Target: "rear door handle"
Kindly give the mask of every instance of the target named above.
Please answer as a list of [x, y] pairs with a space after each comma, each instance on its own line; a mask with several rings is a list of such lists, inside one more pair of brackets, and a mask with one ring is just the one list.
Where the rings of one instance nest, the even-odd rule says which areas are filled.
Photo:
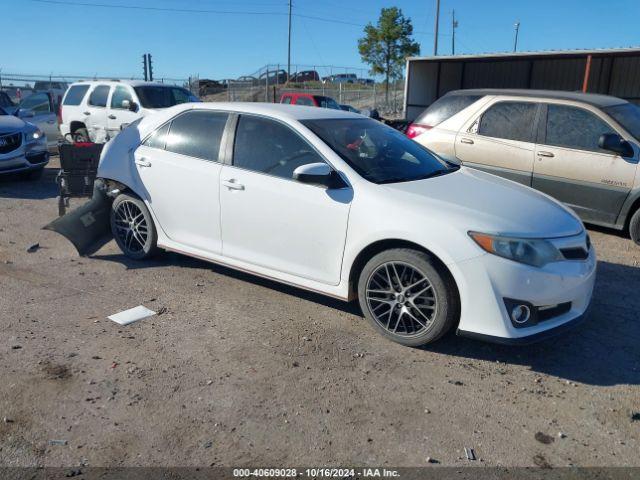
[[472, 139], [466, 138], [461, 138], [461, 143], [470, 144], [474, 144], [474, 141]]
[[554, 157], [554, 154], [552, 152], [544, 151], [538, 151], [537, 154], [538, 156], [543, 157], [550, 157], [548, 158]]
[[141, 167], [151, 167], [152, 165], [153, 164], [149, 161], [143, 158], [141, 158], [135, 160], [135, 164], [139, 165]]
[[223, 180], [221, 184], [231, 190], [244, 190], [244, 185], [238, 183], [233, 179], [229, 179], [231, 180]]
[[111, 115], [108, 116], [109, 119], [115, 120], [117, 118], [116, 116], [111, 114]]
[[89, 115], [92, 113], [88, 111], [84, 111], [86, 112], [83, 112], [83, 114], [88, 116]]

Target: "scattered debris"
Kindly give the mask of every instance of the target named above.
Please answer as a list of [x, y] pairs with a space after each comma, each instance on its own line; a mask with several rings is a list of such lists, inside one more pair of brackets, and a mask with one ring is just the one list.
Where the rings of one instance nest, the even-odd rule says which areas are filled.
[[457, 381], [459, 380], [454, 381], [450, 380], [447, 382], [456, 386], [462, 386], [465, 384], [461, 381]]
[[534, 437], [538, 442], [545, 444], [549, 444], [553, 443], [555, 439], [551, 436], [543, 433], [541, 432], [537, 432]]
[[109, 316], [107, 318], [121, 325], [127, 325], [140, 320], [156, 315], [156, 312], [145, 307], [141, 305]]
[[22, 347], [21, 345], [12, 345], [12, 347], [10, 347], [14, 350], [18, 350], [23, 348]]
[[551, 465], [542, 454], [537, 454], [533, 457], [533, 461], [535, 465], [541, 468], [547, 469], [551, 469], [552, 467]]
[[29, 253], [33, 253], [37, 251], [40, 247], [39, 243], [35, 243], [28, 247], [26, 251]]
[[631, 421], [640, 421], [640, 412], [632, 412], [630, 417], [631, 419]]
[[97, 360], [101, 360], [99, 359], [103, 358], [97, 355], [95, 355], [91, 357], [92, 359]]
[[431, 413], [430, 409], [426, 408], [424, 411], [426, 414], [430, 414]]
[[476, 459], [475, 453], [473, 448], [465, 447], [464, 448], [465, 454], [467, 459], [471, 461], [477, 460]]
[[208, 385], [212, 385], [213, 383], [213, 381], [211, 380], [209, 380], [205, 383]]
[[118, 363], [114, 362], [113, 362], [111, 366], [111, 369], [115, 369], [118, 365]]
[[52, 446], [64, 446], [68, 445], [68, 441], [67, 440], [63, 440], [55, 439], [53, 440], [49, 440], [49, 445]]
[[563, 439], [567, 437], [567, 435], [563, 432], [559, 432], [558, 434], [558, 438], [559, 438]]
[[82, 475], [82, 471], [79, 469], [72, 469], [64, 476], [68, 478], [69, 478]]
[[48, 379], [55, 380], [62, 380], [70, 378], [72, 375], [67, 366], [60, 364], [52, 363], [48, 362], [44, 362], [42, 369]]
[[307, 337], [308, 336], [303, 336], [302, 339], [304, 341], [311, 341], [311, 338]]
[[426, 462], [432, 464], [436, 464], [440, 462], [434, 458], [430, 457], [427, 457], [426, 460]]
[[203, 445], [204, 448], [208, 448], [207, 449], [212, 447], [213, 443], [210, 439], [209, 441], [206, 441]]
[[299, 363], [296, 361], [295, 360], [292, 364], [293, 367], [299, 367]]
[[158, 310], [157, 315], [159, 316], [168, 312], [168, 308], [164, 306]]
[[14, 423], [14, 420], [10, 418], [6, 417], [3, 417], [3, 422], [6, 423]]

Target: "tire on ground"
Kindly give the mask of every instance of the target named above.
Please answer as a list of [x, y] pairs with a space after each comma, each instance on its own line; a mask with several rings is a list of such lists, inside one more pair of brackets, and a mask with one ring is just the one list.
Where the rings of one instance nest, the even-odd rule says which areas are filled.
[[[149, 258], [158, 252], [157, 243], [157, 232], [150, 213], [143, 201], [137, 197], [127, 194], [120, 194], [114, 201], [111, 208], [110, 220], [112, 233], [119, 247], [127, 257], [137, 260], [141, 260]], [[122, 218], [119, 219], [118, 210], [124, 208], [127, 201], [131, 207], [130, 211], [136, 207], [142, 216], [147, 227], [146, 232], [146, 238], [140, 235], [134, 236], [132, 232], [127, 233], [123, 228]]]
[[[401, 248], [387, 250], [377, 254], [368, 261], [360, 274], [358, 281], [358, 297], [360, 305], [365, 317], [382, 335], [398, 343], [408, 346], [421, 346], [436, 341], [449, 331], [459, 321], [459, 298], [455, 283], [448, 272], [438, 264], [434, 262], [429, 255], [419, 250]], [[426, 329], [412, 336], [403, 336], [390, 331], [376, 321], [367, 301], [366, 292], [369, 278], [379, 267], [388, 262], [402, 262], [410, 265], [424, 275], [431, 284], [437, 304], [435, 316]]]

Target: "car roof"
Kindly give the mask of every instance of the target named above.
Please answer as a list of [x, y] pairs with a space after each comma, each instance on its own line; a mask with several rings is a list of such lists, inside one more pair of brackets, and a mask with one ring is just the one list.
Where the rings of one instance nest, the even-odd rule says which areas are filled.
[[628, 103], [626, 100], [611, 96], [598, 94], [570, 91], [548, 90], [520, 89], [466, 89], [462, 90], [457, 90], [449, 92], [445, 95], [480, 95], [484, 96], [488, 95], [497, 96], [502, 95], [506, 96], [535, 97], [559, 100], [566, 100], [580, 102], [601, 108]]
[[336, 119], [345, 118], [362, 119], [361, 115], [354, 113], [341, 110], [323, 108], [275, 103], [243, 102], [212, 102], [210, 103], [187, 103], [172, 107], [172, 116], [179, 112], [191, 109], [199, 109], [229, 111], [240, 113], [249, 113], [267, 116], [283, 120], [302, 120], [325, 119]]

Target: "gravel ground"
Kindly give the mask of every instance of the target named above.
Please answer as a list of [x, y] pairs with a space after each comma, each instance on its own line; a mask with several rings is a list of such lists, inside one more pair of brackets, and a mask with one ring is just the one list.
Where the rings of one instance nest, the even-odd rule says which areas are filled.
[[[113, 241], [90, 258], [79, 258], [67, 240], [40, 228], [57, 216], [53, 167], [41, 181], [26, 182], [11, 178], [0, 180], [0, 466], [155, 466], [321, 466], [325, 465], [426, 466], [428, 457], [442, 465], [563, 466], [640, 466], [640, 269], [640, 249], [622, 236], [605, 230], [591, 231], [600, 261], [591, 319], [570, 334], [530, 347], [502, 347], [451, 336], [426, 349], [409, 349], [382, 339], [359, 315], [357, 307], [167, 252], [151, 262], [136, 263], [123, 258]], [[140, 304], [165, 313], [122, 328], [106, 316]], [[467, 461], [463, 447], [474, 448], [477, 461]], [[30, 254], [26, 249], [37, 241], [41, 248]]]

